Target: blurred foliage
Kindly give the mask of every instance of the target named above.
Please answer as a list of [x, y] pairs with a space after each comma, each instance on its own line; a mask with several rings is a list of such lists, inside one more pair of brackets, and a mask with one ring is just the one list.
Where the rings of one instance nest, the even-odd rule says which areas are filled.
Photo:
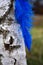
[[32, 43], [32, 47], [30, 52], [29, 53], [27, 49], [26, 48], [27, 55], [27, 61], [28, 65], [43, 65], [43, 27], [34, 27], [31, 32], [32, 36], [32, 41], [33, 39]]

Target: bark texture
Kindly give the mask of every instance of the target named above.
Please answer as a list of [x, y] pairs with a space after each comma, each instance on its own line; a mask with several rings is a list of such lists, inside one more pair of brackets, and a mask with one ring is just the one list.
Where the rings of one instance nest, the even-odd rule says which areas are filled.
[[13, 1], [11, 0], [0, 0], [0, 65], [26, 65], [26, 55], [25, 48], [24, 41], [21, 29], [20, 30], [20, 25], [15, 21], [14, 14], [13, 5]]

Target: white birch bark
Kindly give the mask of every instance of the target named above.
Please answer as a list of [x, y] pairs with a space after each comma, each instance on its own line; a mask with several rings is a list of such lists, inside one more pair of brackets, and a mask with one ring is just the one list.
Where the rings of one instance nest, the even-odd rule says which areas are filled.
[[[10, 7], [12, 3], [12, 1], [8, 0], [0, 0], [0, 65], [26, 65], [26, 55], [25, 48], [24, 41], [21, 29], [20, 30], [20, 25], [15, 21], [14, 17], [13, 6], [10, 10]], [[10, 11], [8, 14], [9, 9]], [[6, 13], [7, 11], [7, 15]]]

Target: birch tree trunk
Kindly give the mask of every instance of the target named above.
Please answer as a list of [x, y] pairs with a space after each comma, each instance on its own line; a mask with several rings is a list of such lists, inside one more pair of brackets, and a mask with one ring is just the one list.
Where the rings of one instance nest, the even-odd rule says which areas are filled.
[[27, 65], [26, 62], [26, 54], [25, 49], [24, 40], [22, 34], [22, 32], [20, 28], [20, 25], [15, 21], [13, 7], [13, 1], [11, 0], [0, 0], [0, 65]]

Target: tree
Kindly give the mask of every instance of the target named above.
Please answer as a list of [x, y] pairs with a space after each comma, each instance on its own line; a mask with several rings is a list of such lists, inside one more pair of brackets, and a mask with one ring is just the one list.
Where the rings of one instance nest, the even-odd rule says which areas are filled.
[[[13, 12], [14, 14], [13, 9], [13, 4], [12, 0], [0, 0], [1, 4], [0, 2], [0, 65], [26, 65], [26, 60], [25, 56], [26, 58], [25, 47], [22, 34], [21, 30], [20, 29], [20, 25], [16, 22], [14, 18], [14, 16]], [[20, 31], [18, 31], [19, 29]], [[19, 34], [18, 35], [18, 33], [19, 33]]]

